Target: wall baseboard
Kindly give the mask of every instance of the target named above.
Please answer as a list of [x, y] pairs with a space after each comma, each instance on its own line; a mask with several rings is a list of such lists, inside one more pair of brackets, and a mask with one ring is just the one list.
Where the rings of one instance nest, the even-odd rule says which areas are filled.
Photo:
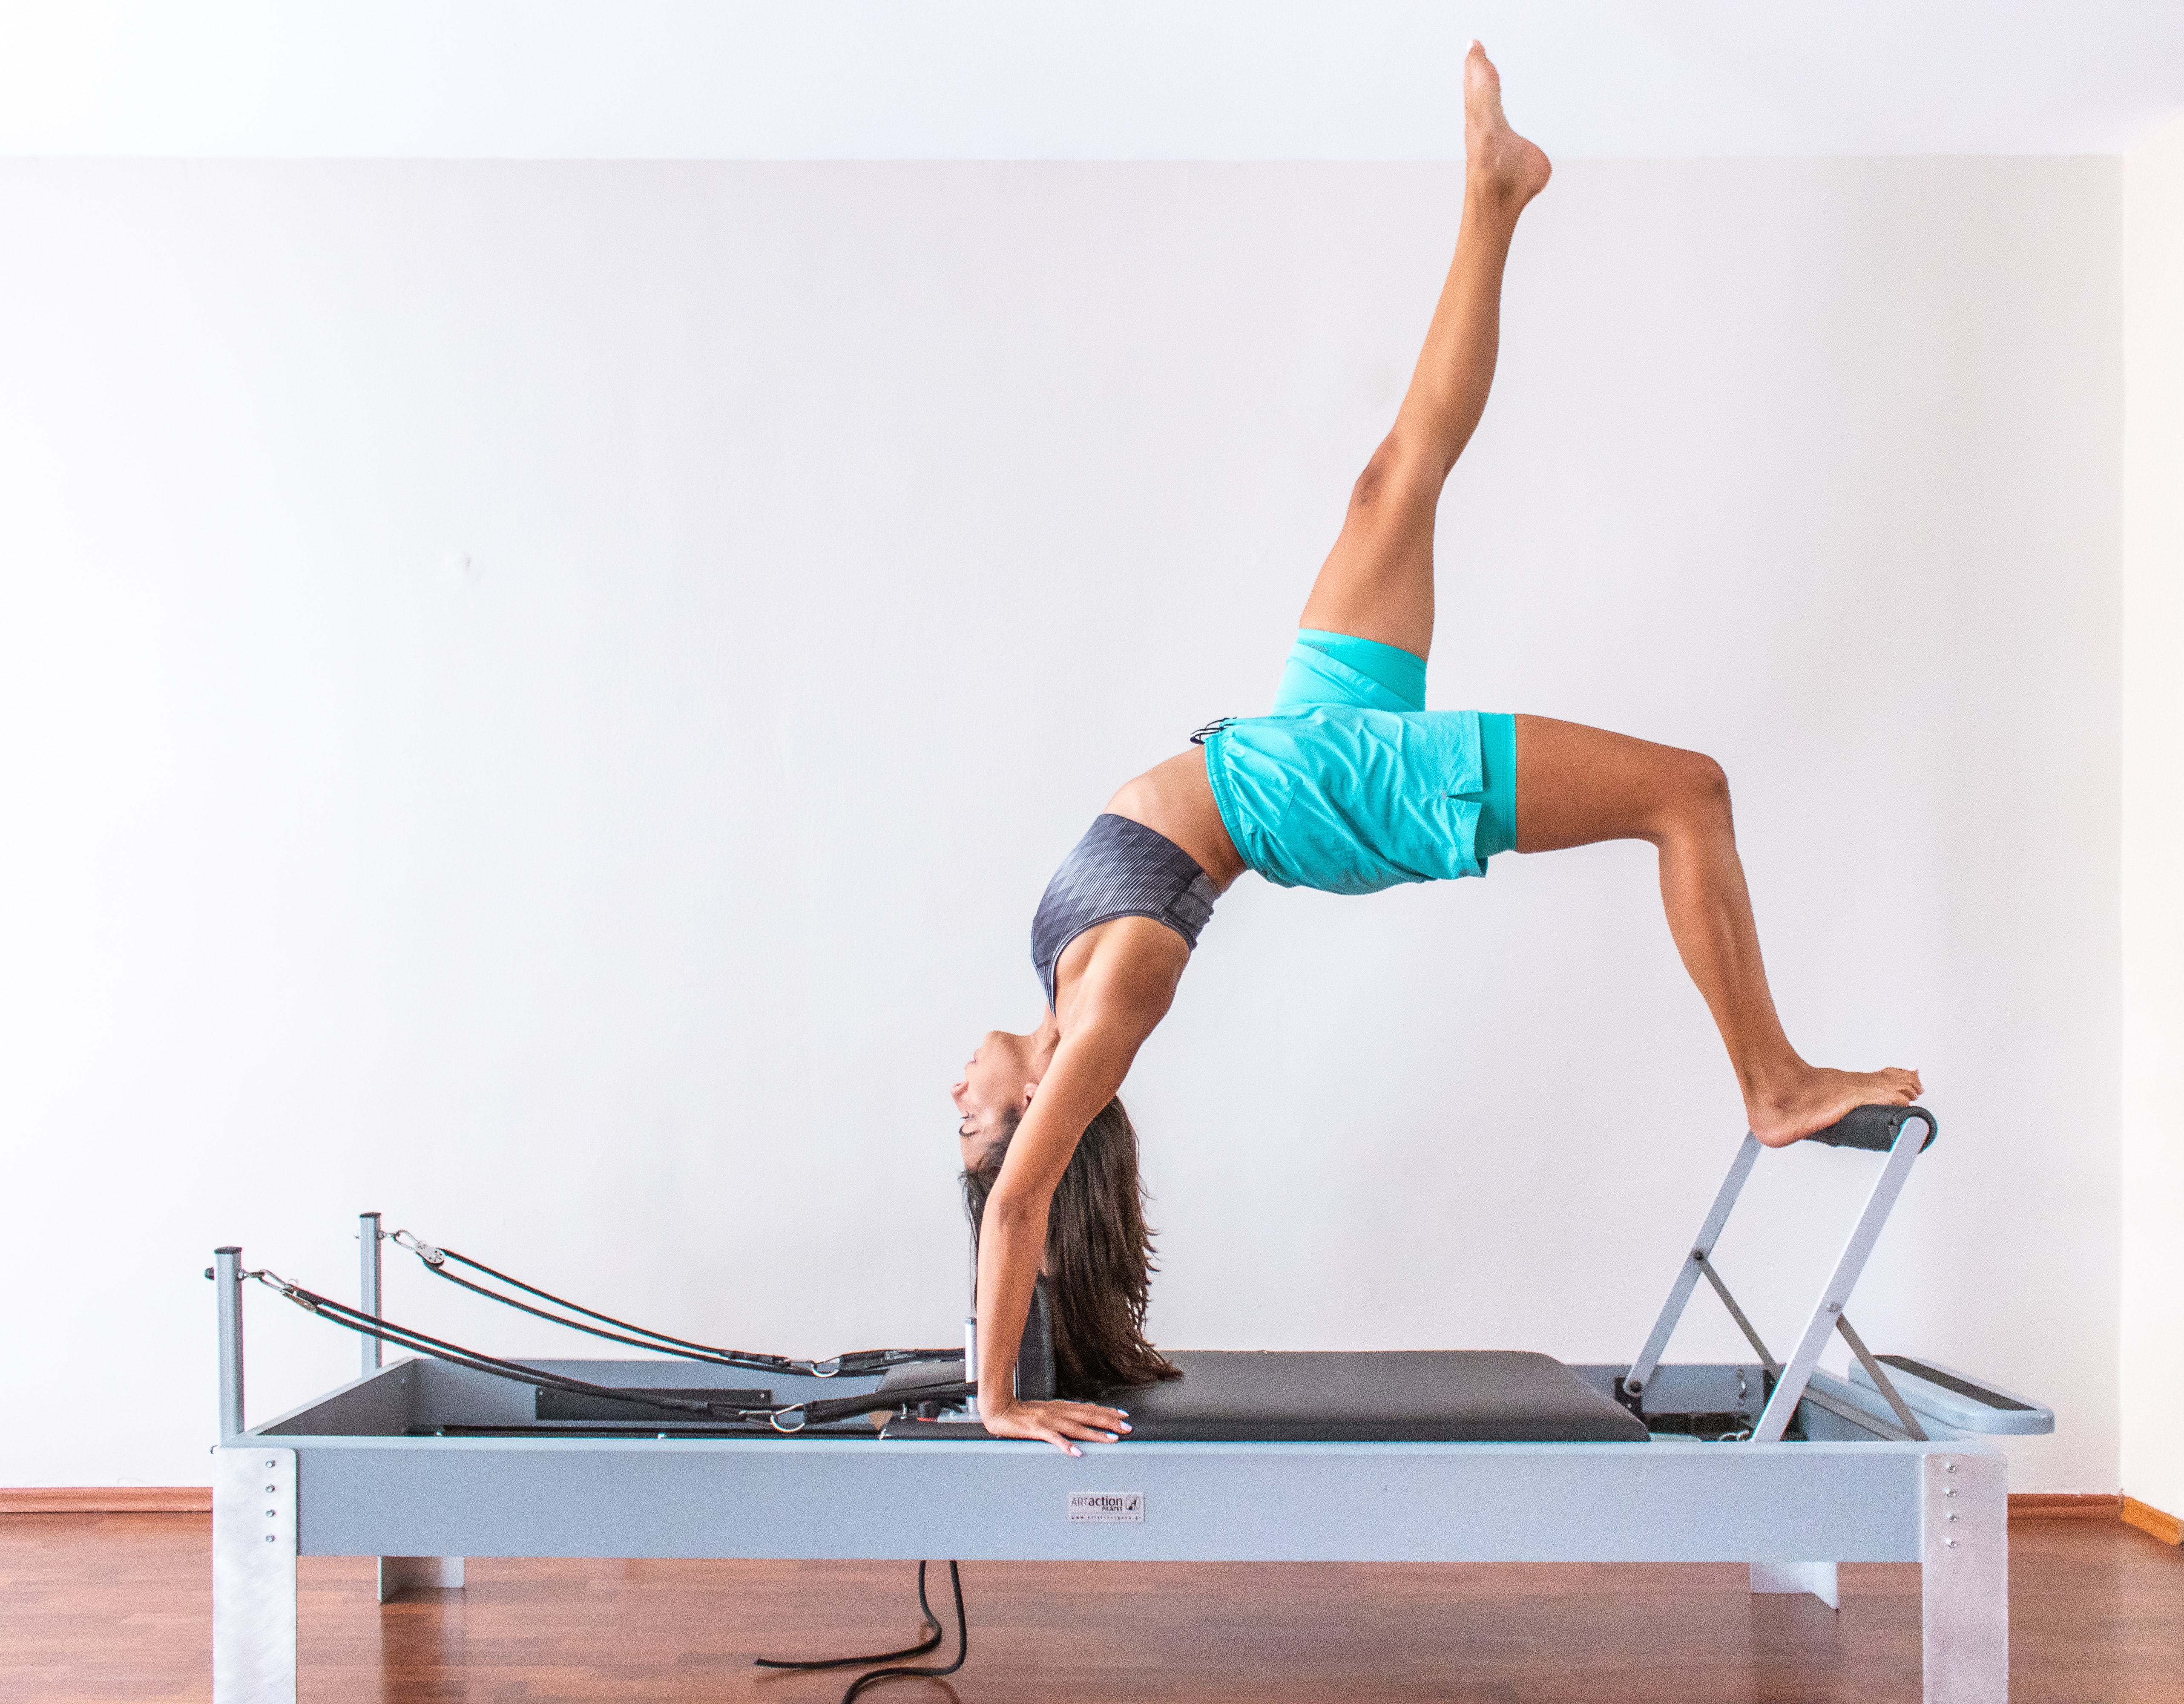
[[2184, 1544], [2184, 1520], [2125, 1494], [2122, 1500], [2121, 1520], [2169, 1545]]
[[120, 1487], [0, 1489], [0, 1515], [16, 1513], [206, 1513], [211, 1509], [211, 1494], [209, 1487]]
[[2115, 1520], [2121, 1515], [2123, 1499], [2115, 1494], [2010, 1494], [2008, 1509], [2011, 1520], [2059, 1518]]

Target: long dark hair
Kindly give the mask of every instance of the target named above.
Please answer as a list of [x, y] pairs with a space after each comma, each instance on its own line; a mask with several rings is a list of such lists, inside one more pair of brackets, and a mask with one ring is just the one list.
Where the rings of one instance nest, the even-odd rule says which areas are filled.
[[[1118, 1097], [1093, 1118], [1080, 1139], [1050, 1202], [1043, 1265], [1050, 1299], [1056, 1382], [1062, 1395], [1080, 1400], [1181, 1376], [1147, 1340], [1143, 1331], [1154, 1266], [1152, 1233], [1145, 1221], [1136, 1132]], [[975, 1236], [1016, 1128], [1012, 1120], [1000, 1140], [961, 1179]]]

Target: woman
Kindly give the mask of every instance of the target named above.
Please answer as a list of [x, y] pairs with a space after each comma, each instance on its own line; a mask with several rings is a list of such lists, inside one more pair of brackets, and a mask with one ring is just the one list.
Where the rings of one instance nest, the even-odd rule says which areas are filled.
[[[1808, 1066], [1786, 1040], [1771, 999], [1736, 844], [1725, 776], [1709, 757], [1545, 717], [1424, 712], [1424, 670], [1434, 623], [1433, 532], [1440, 488], [1482, 415], [1496, 364], [1502, 271], [1520, 211], [1548, 182], [1550, 161], [1507, 125], [1496, 70], [1475, 42], [1464, 65], [1468, 182], [1456, 254], [1397, 421], [1357, 480], [1342, 531], [1312, 588], [1271, 715], [1201, 729], [1201, 744], [1124, 785], [1053, 880], [1034, 921], [1034, 955], [1050, 1004], [1033, 1033], [988, 1035], [953, 1090], [967, 1174], [985, 1174], [978, 1275], [980, 1416], [994, 1436], [1045, 1439], [1065, 1450], [1128, 1429], [1122, 1411], [1088, 1403], [1018, 1401], [1011, 1387], [1016, 1352], [1044, 1253], [1050, 1260], [1050, 1208], [1082, 1135], [1114, 1100], [1137, 1049], [1165, 1014], [1214, 900], [1249, 868], [1279, 884], [1362, 894], [1402, 882], [1477, 875], [1498, 852], [1540, 852], [1617, 839], [1644, 839], [1658, 847], [1663, 899], [1677, 948], [1724, 1038], [1755, 1136], [1776, 1147], [1828, 1126], [1861, 1103], [1908, 1104], [1921, 1089], [1913, 1070], [1852, 1073]], [[1141, 1382], [1157, 1360], [1137, 1334], [1144, 1359], [1112, 1385]], [[1145, 1245], [1137, 1243], [1134, 1322], [1142, 1322]], [[1106, 1189], [1107, 1209], [1137, 1195], [1134, 1163], [1127, 1190]]]

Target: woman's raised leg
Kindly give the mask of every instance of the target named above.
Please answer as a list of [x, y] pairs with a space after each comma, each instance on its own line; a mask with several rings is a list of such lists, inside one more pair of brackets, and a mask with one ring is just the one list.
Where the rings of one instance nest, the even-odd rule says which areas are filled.
[[1727, 779], [1711, 757], [1571, 723], [1520, 714], [1516, 719], [1518, 852], [1546, 852], [1615, 839], [1647, 840], [1658, 848], [1662, 895], [1670, 930], [1684, 964], [1709, 1008], [1736, 1070], [1752, 1131], [1763, 1143], [1777, 1147], [1828, 1126], [1858, 1104], [1908, 1104], [1921, 1090], [1917, 1072], [1897, 1068], [1860, 1074], [1809, 1066], [1789, 1043], [1772, 1001], [1734, 832]]
[[1356, 483], [1340, 535], [1320, 572], [1301, 618], [1301, 625], [1376, 640], [1426, 656], [1434, 626], [1434, 527], [1441, 488], [1484, 411], [1495, 371], [1502, 271], [1518, 217], [1547, 182], [1552, 166], [1541, 150], [1512, 131], [1502, 112], [1498, 74], [1475, 42], [1463, 64], [1467, 164], [1465, 198], [1456, 252], [1411, 383], [1395, 424]]

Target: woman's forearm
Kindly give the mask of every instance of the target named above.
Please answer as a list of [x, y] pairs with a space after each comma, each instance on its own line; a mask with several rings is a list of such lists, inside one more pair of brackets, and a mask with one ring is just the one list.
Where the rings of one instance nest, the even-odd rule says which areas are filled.
[[1044, 1250], [1048, 1207], [1043, 1199], [1034, 1208], [989, 1201], [979, 1237], [977, 1306], [980, 1415], [991, 1416], [1004, 1410], [1015, 1398], [1014, 1372]]

